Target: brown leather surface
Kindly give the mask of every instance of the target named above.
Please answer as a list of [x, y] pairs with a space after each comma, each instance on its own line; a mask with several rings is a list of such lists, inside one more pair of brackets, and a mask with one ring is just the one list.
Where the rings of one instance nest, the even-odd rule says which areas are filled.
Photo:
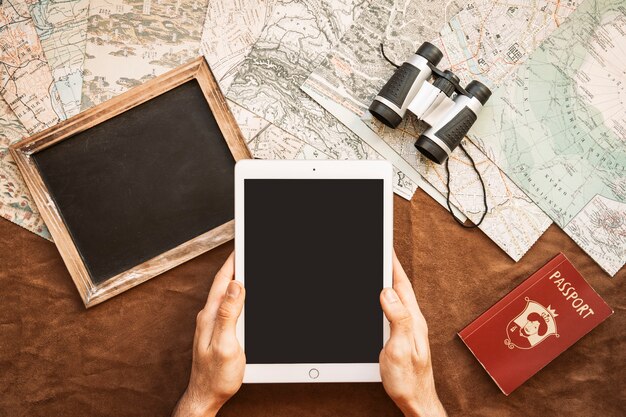
[[[558, 228], [553, 225], [517, 265], [480, 231], [461, 229], [442, 208], [419, 190], [411, 203], [395, 197], [395, 248], [411, 279], [429, 327], [438, 393], [451, 416], [623, 416], [626, 405], [625, 289], [625, 268], [612, 280]], [[84, 307], [54, 245], [2, 219], [0, 229], [0, 416], [168, 416], [186, 385], [189, 373], [195, 316], [204, 303], [214, 274], [234, 247], [231, 242], [87, 311]], [[616, 313], [507, 398], [502, 394], [455, 333], [558, 253], [562, 250], [612, 308]], [[245, 385], [221, 412], [221, 416], [347, 416], [401, 416], [379, 384]]]

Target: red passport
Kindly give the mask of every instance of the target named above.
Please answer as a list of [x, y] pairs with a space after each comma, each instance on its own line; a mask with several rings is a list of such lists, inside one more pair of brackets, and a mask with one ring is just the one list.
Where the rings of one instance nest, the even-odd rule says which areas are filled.
[[591, 330], [611, 315], [613, 311], [589, 285], [562, 252], [536, 272], [460, 332], [459, 336], [486, 370], [505, 395], [509, 394]]

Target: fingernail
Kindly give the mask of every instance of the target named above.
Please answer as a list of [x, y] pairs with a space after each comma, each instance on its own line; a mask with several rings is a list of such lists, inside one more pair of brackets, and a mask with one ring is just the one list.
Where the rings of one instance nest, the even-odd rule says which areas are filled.
[[231, 282], [230, 282], [227, 288], [226, 295], [229, 297], [233, 298], [237, 298], [241, 291], [240, 285], [233, 281]]
[[385, 293], [384, 295], [387, 301], [391, 303], [394, 303], [398, 301], [398, 297], [396, 293], [393, 289], [389, 288], [387, 288], [386, 290], [385, 288]]

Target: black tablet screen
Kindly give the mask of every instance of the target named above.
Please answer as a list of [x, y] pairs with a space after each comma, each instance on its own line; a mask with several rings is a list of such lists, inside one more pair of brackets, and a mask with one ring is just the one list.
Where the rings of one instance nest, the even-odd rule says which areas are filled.
[[383, 285], [383, 180], [341, 179], [245, 179], [244, 253], [246, 297], [245, 312], [245, 349], [248, 364], [295, 363], [376, 363], [383, 343], [383, 318], [379, 298]]

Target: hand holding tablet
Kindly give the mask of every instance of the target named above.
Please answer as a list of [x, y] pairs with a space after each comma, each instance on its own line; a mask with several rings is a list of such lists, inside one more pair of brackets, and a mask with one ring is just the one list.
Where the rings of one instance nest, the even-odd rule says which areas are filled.
[[387, 393], [406, 416], [446, 416], [446, 412], [441, 403], [436, 392], [430, 353], [427, 324], [418, 304], [411, 284], [394, 251], [393, 258], [393, 288], [385, 288], [381, 294], [381, 304], [386, 316], [391, 323], [391, 335], [380, 355], [380, 369], [383, 385]]
[[[234, 282], [234, 258], [232, 254], [215, 278], [205, 307], [199, 314], [194, 338], [192, 370], [188, 387], [178, 403], [173, 417], [194, 416], [214, 416], [224, 403], [237, 392], [243, 381], [245, 358], [243, 351], [235, 336], [237, 317], [243, 306], [245, 294], [243, 290], [234, 296], [227, 294], [230, 288], [241, 284]], [[397, 298], [390, 297], [388, 288], [381, 293], [381, 303], [391, 323], [391, 336], [380, 355], [380, 372], [385, 390], [406, 416], [446, 416], [445, 412], [437, 396], [434, 384], [426, 323], [417, 303], [409, 281], [394, 253], [393, 259], [394, 293]], [[217, 340], [214, 335], [216, 328], [224, 329], [219, 334], [226, 337]]]
[[[385, 390], [407, 417], [427, 415], [442, 416], [446, 415], [435, 390], [426, 323], [417, 303], [411, 284], [389, 244], [387, 254], [393, 269], [393, 288], [379, 288], [376, 294], [377, 310], [380, 306], [391, 323], [390, 335], [386, 332], [388, 323], [384, 320], [382, 335], [387, 342], [376, 351], [376, 360], [380, 357], [380, 363], [315, 363], [333, 378], [353, 377], [382, 380]], [[245, 339], [242, 335], [244, 314], [244, 300], [248, 308], [250, 289], [244, 289], [241, 283], [233, 280], [241, 259], [235, 260], [232, 254], [215, 278], [205, 307], [199, 314], [194, 338], [193, 363], [189, 386], [180, 400], [173, 415], [178, 417], [195, 415], [214, 416], [222, 405], [238, 390], [244, 380], [244, 368], [249, 371], [251, 364], [244, 354]], [[300, 371], [311, 364], [295, 363], [289, 364], [262, 364], [254, 378], [273, 379], [265, 367], [279, 366], [279, 378], [291, 375], [302, 378]], [[303, 303], [302, 292], [292, 291], [294, 287], [283, 282], [274, 287], [284, 300], [274, 300], [279, 303]], [[364, 295], [356, 288], [342, 297], [344, 307], [355, 305], [364, 312], [371, 305], [355, 303], [355, 298]], [[273, 271], [279, 271], [285, 264], [289, 264], [288, 253], [277, 249], [272, 255]], [[342, 352], [341, 337], [327, 336], [325, 340], [329, 347], [323, 352], [327, 355], [337, 355], [332, 351]], [[301, 266], [290, 272], [290, 281], [299, 282], [306, 276], [305, 267]], [[375, 318], [372, 326], [359, 327], [374, 340], [379, 338]], [[335, 311], [334, 316], [348, 334], [354, 333], [342, 316], [345, 311]], [[326, 285], [317, 295], [324, 300], [332, 298], [334, 285]], [[290, 311], [282, 311], [275, 318], [277, 322], [289, 320]], [[317, 277], [323, 284], [326, 276], [333, 276], [332, 271], [321, 271]], [[332, 303], [321, 301], [319, 308], [328, 308]], [[313, 382], [319, 382], [321, 372], [314, 378], [309, 375]], [[273, 357], [273, 362], [281, 360], [282, 354]], [[376, 368], [376, 376], [372, 377], [372, 368]], [[332, 371], [335, 366], [340, 368], [338, 372]], [[385, 287], [389, 287], [387, 281], [383, 279]], [[356, 321], [359, 317], [352, 317], [350, 321]], [[383, 220], [383, 236], [386, 231]], [[334, 307], [342, 308], [338, 302]], [[253, 279], [249, 275], [248, 284]]]
[[234, 253], [232, 253], [215, 277], [205, 306], [197, 315], [193, 346], [193, 356], [191, 374], [188, 386], [173, 412], [173, 416], [214, 416], [226, 401], [239, 390], [242, 383], [245, 365], [245, 356], [236, 336], [236, 323], [244, 304], [245, 290], [242, 285], [234, 280]]

